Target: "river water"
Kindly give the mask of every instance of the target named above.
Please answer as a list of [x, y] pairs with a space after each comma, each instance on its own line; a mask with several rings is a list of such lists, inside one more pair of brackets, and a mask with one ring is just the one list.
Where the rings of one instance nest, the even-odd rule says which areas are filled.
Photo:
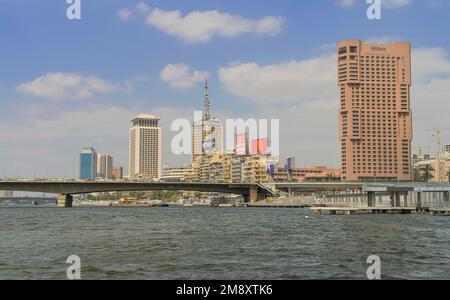
[[378, 255], [381, 260], [382, 279], [450, 279], [450, 218], [424, 215], [368, 215], [342, 216], [314, 215], [307, 209], [201, 208], [82, 208], [62, 209], [46, 207], [0, 208], [0, 279], [66, 279], [66, 258], [72, 254], [81, 257], [81, 279], [366, 279], [367, 256]]

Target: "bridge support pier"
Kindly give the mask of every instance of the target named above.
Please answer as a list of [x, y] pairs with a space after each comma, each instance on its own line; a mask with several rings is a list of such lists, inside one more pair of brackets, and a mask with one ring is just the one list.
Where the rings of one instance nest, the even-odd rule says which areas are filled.
[[450, 192], [446, 191], [445, 193], [444, 191], [444, 196], [443, 198], [444, 202], [449, 202], [450, 200]]
[[374, 207], [376, 204], [375, 192], [370, 192], [366, 193], [368, 194], [368, 207]]
[[420, 209], [421, 207], [422, 209], [422, 194], [421, 192], [417, 192], [417, 196], [416, 207]]
[[253, 186], [249, 188], [249, 194], [245, 195], [244, 196], [245, 202], [248, 203], [253, 203], [259, 201], [265, 200], [265, 198], [266, 198], [264, 193], [258, 193], [258, 187], [254, 186]]
[[401, 205], [401, 193], [399, 192], [395, 192], [395, 207], [400, 207]]
[[401, 193], [399, 192], [392, 192], [391, 195], [391, 206], [394, 207], [400, 207], [401, 205]]
[[71, 208], [73, 205], [73, 196], [71, 195], [61, 195], [57, 197], [57, 207], [64, 208]]

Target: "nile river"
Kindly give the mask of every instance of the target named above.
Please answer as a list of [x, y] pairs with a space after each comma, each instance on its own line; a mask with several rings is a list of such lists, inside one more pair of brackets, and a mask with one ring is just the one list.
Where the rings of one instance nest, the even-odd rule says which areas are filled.
[[66, 257], [77, 254], [81, 259], [81, 279], [353, 279], [366, 279], [367, 256], [378, 255], [381, 259], [382, 279], [450, 279], [450, 218], [424, 215], [370, 215], [340, 216], [314, 215], [307, 209], [195, 208], [79, 208], [65, 209], [35, 207], [0, 208], [0, 279], [66, 279]]

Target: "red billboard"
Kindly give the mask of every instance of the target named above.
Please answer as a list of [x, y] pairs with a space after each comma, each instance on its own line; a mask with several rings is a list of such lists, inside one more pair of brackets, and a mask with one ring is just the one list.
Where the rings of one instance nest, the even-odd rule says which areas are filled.
[[242, 133], [240, 134], [236, 134], [235, 139], [235, 155], [239, 156], [243, 156], [248, 154], [247, 147], [247, 135], [246, 133]]
[[255, 154], [267, 154], [268, 152], [268, 139], [266, 138], [262, 138], [264, 139], [254, 139], [252, 142], [252, 153]]

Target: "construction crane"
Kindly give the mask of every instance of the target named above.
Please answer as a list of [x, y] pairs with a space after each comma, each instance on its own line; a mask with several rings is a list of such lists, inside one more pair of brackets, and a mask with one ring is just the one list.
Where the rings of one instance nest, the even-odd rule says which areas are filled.
[[436, 139], [436, 148], [437, 156], [436, 154], [437, 166], [437, 175], [436, 177], [438, 182], [442, 181], [441, 180], [441, 166], [442, 168], [441, 161], [441, 154], [442, 150], [441, 141], [441, 132], [444, 131], [450, 131], [450, 128], [433, 128], [431, 129], [427, 129], [427, 132], [432, 132], [432, 134]]

